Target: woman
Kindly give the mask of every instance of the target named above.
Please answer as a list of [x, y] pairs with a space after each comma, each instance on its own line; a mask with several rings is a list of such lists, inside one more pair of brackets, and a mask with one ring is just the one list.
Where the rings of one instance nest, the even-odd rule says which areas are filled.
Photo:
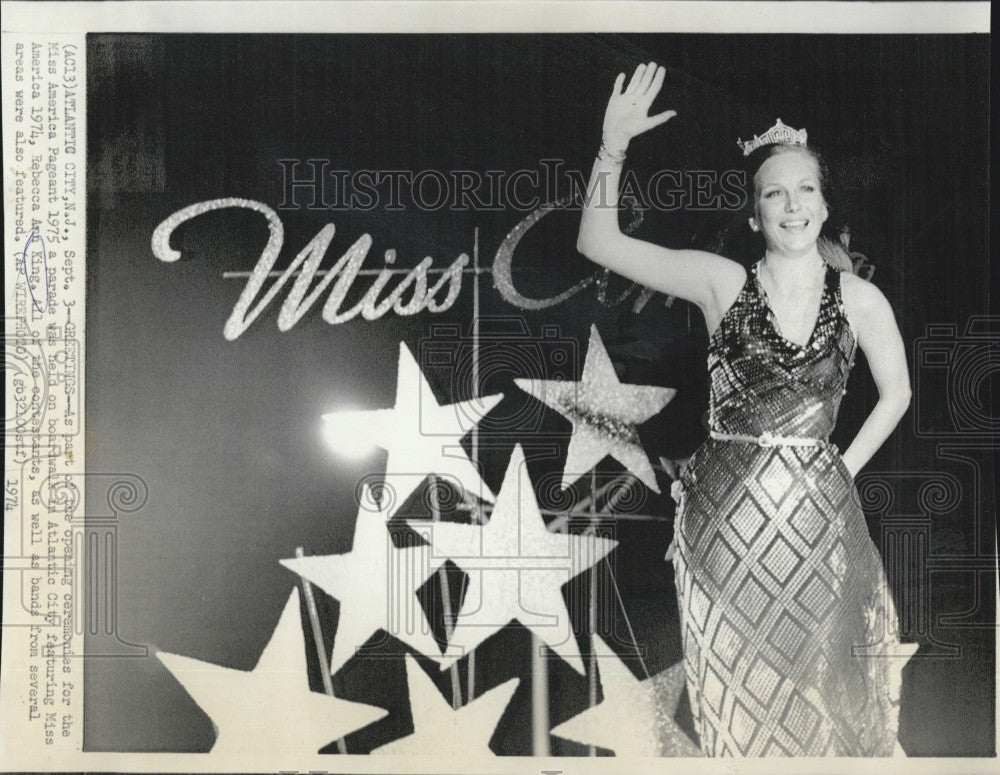
[[[662, 86], [665, 70], [654, 63], [638, 66], [626, 88], [620, 73], [605, 114], [603, 138], [582, 219], [577, 249], [592, 260], [646, 286], [691, 301], [703, 311], [709, 332], [710, 436], [686, 465], [675, 533], [674, 564], [689, 692], [702, 748], [707, 755], [891, 755], [897, 734], [900, 659], [896, 617], [878, 554], [869, 536], [852, 478], [884, 442], [909, 406], [910, 392], [904, 348], [890, 305], [873, 285], [824, 261], [819, 248], [820, 232], [829, 215], [821, 163], [805, 143], [805, 135], [778, 124], [763, 137], [742, 145], [754, 169], [751, 229], [762, 233], [767, 249], [750, 271], [720, 255], [692, 250], [671, 250], [623, 235], [618, 224], [617, 187], [629, 139], [674, 117], [674, 110], [649, 116], [650, 105]], [[828, 442], [857, 345], [865, 352], [880, 398], [842, 457]]]

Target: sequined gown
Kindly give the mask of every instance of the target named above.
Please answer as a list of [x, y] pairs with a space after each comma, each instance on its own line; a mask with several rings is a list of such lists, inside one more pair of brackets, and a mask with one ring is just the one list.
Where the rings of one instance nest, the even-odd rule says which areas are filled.
[[[709, 438], [696, 452], [682, 474], [683, 493], [677, 519], [674, 564], [689, 693], [703, 753], [710, 756], [870, 756], [891, 755], [896, 742], [900, 662], [896, 615], [879, 555], [871, 540], [852, 478], [835, 447], [768, 446]], [[843, 312], [839, 271], [828, 266], [818, 320], [807, 344], [802, 347], [781, 337], [754, 267], [737, 299], [711, 337], [709, 349], [711, 427], [726, 434], [827, 438], [833, 428], [855, 351], [855, 338]]]

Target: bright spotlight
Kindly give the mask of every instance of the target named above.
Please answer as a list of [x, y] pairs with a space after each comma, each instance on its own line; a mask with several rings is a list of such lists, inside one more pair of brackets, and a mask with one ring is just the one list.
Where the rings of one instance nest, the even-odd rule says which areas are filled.
[[322, 415], [323, 425], [322, 430], [325, 441], [336, 454], [351, 459], [361, 459], [370, 455], [377, 449], [374, 430], [370, 412], [348, 409]]

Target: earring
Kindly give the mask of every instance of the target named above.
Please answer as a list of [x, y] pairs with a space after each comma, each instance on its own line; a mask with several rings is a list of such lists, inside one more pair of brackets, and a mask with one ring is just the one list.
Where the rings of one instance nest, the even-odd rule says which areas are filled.
[[748, 220], [751, 230], [755, 232], [759, 231], [759, 225], [756, 219], [752, 218]]

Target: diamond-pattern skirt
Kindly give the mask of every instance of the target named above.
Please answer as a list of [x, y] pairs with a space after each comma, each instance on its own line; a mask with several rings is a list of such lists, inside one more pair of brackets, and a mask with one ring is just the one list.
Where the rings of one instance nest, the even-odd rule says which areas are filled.
[[707, 440], [686, 469], [674, 561], [689, 693], [703, 752], [710, 756], [875, 756], [892, 755], [897, 735], [900, 670], [896, 615], [879, 555], [869, 535], [854, 483], [838, 453], [830, 447], [759, 447], [745, 443]]

